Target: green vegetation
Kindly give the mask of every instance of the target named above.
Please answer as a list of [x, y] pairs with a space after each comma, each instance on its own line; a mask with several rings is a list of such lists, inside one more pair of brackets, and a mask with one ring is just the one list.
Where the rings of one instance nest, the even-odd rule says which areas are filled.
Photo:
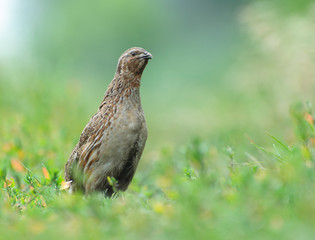
[[[315, 5], [310, 1], [300, 1], [297, 8], [296, 1], [260, 1], [237, 5], [230, 0], [223, 3], [200, 1], [200, 6], [174, 3], [149, 3], [139, 0], [125, 7], [122, 1], [109, 1], [107, 10], [100, 0], [90, 5], [90, 11], [84, 11], [84, 1], [78, 1], [78, 8], [74, 9], [71, 4], [59, 0], [43, 6], [44, 15], [29, 16], [29, 32], [37, 32], [37, 38], [30, 40], [34, 55], [21, 57], [20, 62], [0, 61], [0, 239], [220, 239], [313, 239], [315, 232], [315, 128], [312, 105], [315, 101], [314, 39]], [[113, 199], [105, 199], [102, 194], [88, 196], [69, 194], [63, 180], [64, 165], [89, 117], [94, 113], [113, 74], [117, 58], [130, 44], [144, 47], [154, 55], [143, 76], [141, 94], [149, 130], [148, 142], [136, 174], [128, 190]], [[114, 25], [106, 25], [105, 34], [98, 28], [90, 28], [103, 20], [109, 22], [116, 18], [118, 10], [124, 16]], [[144, 13], [147, 21], [142, 25], [138, 15], [136, 19], [131, 19], [143, 4], [149, 10]], [[203, 12], [208, 7], [214, 15]], [[187, 13], [191, 13], [192, 20], [187, 20]], [[288, 3], [287, 8], [281, 8], [283, 2]], [[214, 16], [221, 20], [213, 24]], [[121, 31], [127, 31], [128, 38]]]
[[28, 237], [49, 238], [66, 237], [79, 239], [108, 236], [115, 238], [152, 238], [157, 239], [166, 238], [170, 239], [177, 238], [189, 239], [194, 237], [205, 239], [211, 238], [226, 239], [233, 238], [250, 239], [254, 238], [261, 239], [272, 238], [285, 239], [289, 236], [293, 239], [303, 236], [309, 240], [313, 234], [315, 185], [313, 154], [315, 134], [313, 118], [307, 107], [299, 104], [291, 108], [291, 114], [295, 124], [296, 141], [290, 144], [281, 141], [270, 134], [269, 143], [266, 147], [259, 146], [250, 138], [245, 146], [246, 152], [241, 156], [234, 153], [234, 149], [228, 146], [221, 149], [198, 138], [193, 139], [179, 149], [172, 150], [168, 148], [162, 149], [155, 158], [146, 156], [143, 160], [145, 166], [139, 170], [128, 191], [115, 199], [105, 199], [101, 194], [84, 198], [78, 195], [71, 195], [62, 189], [62, 168], [72, 146], [65, 129], [58, 129], [57, 124], [53, 124], [50, 118], [55, 115], [70, 117], [72, 106], [62, 106], [69, 110], [62, 113], [57, 110], [57, 99], [41, 89], [39, 95], [43, 98], [50, 98], [49, 103], [53, 106], [42, 109], [42, 104], [37, 104], [30, 99], [23, 99], [23, 106], [33, 103], [38, 112], [34, 112], [29, 117], [15, 111], [7, 115], [8, 119], [6, 127], [1, 127], [2, 145], [0, 177], [1, 185], [1, 211], [0, 226], [3, 239]]

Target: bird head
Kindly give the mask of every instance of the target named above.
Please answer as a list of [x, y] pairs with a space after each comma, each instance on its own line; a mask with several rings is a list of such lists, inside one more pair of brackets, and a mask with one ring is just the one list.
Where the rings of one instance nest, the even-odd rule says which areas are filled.
[[126, 74], [141, 75], [147, 64], [149, 59], [152, 59], [152, 55], [144, 49], [139, 47], [134, 47], [127, 50], [123, 53], [119, 59], [116, 72], [121, 75], [121, 74], [125, 75]]

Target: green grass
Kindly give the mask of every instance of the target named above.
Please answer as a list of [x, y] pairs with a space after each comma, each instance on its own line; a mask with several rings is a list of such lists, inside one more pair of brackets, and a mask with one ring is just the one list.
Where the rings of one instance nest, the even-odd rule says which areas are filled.
[[[251, 136], [243, 136], [240, 142], [236, 143], [242, 129], [231, 130], [220, 128], [213, 132], [213, 136], [228, 133], [230, 138], [188, 137], [182, 145], [182, 140], [161, 148], [149, 143], [135, 177], [128, 190], [115, 199], [105, 199], [102, 194], [85, 197], [78, 195], [72, 195], [62, 189], [63, 167], [86, 120], [79, 118], [90, 111], [79, 97], [81, 93], [72, 88], [55, 83], [45, 85], [37, 82], [16, 86], [6, 84], [6, 89], [1, 88], [1, 98], [0, 113], [3, 117], [1, 126], [0, 179], [1, 192], [0, 207], [0, 229], [2, 239], [53, 239], [60, 238], [83, 239], [89, 238], [138, 239], [295, 239], [311, 239], [314, 234], [315, 210], [314, 142], [315, 136], [311, 107], [306, 104], [296, 104], [291, 107], [290, 113], [293, 124], [291, 129], [277, 125], [281, 129], [295, 134], [290, 143], [279, 139], [271, 133], [266, 133], [263, 147]], [[229, 144], [231, 139], [235, 139], [232, 148]], [[255, 127], [255, 122], [251, 122], [250, 129]]]
[[[39, 54], [24, 68], [12, 60], [0, 67], [0, 239], [228, 239], [313, 239], [315, 220], [315, 130], [311, 102], [315, 103], [314, 66], [314, 7], [310, 7], [311, 1], [297, 2], [292, 0], [283, 8], [282, 1], [250, 2], [239, 11], [239, 24], [221, 23], [211, 32], [203, 18], [179, 17], [183, 9], [174, 6], [159, 26], [165, 7], [161, 5], [151, 21], [152, 27], [133, 32], [135, 37], [120, 38], [121, 28], [112, 28], [112, 34], [104, 34], [104, 29], [95, 32], [91, 27], [104, 16], [116, 21], [116, 14], [103, 14], [101, 7], [95, 19], [92, 12], [83, 22], [92, 20], [92, 25], [80, 26], [76, 20], [82, 21], [80, 9], [71, 7], [53, 10], [45, 21], [35, 21], [44, 24], [33, 43]], [[136, 174], [128, 190], [115, 199], [105, 199], [101, 193], [91, 196], [71, 195], [63, 187], [63, 172], [64, 166], [84, 126], [97, 108], [116, 64], [112, 60], [118, 51], [139, 38], [145, 37], [155, 56], [143, 75], [141, 94], [149, 132], [149, 137]], [[241, 49], [233, 50], [227, 42], [239, 43], [233, 31], [226, 35], [220, 35], [221, 25], [235, 30], [241, 28], [245, 33]], [[187, 32], [187, 23], [194, 20], [201, 30]], [[127, 17], [134, 16], [140, 1], [133, 12], [126, 8]], [[192, 16], [201, 15], [197, 3]], [[212, 36], [221, 38], [227, 41], [214, 42]], [[121, 18], [122, 27], [128, 27], [126, 19]], [[63, 29], [72, 29], [72, 24], [77, 27], [63, 35]], [[183, 5], [189, 14], [193, 9]], [[73, 40], [80, 40], [69, 47]], [[116, 46], [109, 50], [104, 46]], [[57, 15], [60, 22], [53, 21]], [[225, 14], [230, 12], [224, 7]]]

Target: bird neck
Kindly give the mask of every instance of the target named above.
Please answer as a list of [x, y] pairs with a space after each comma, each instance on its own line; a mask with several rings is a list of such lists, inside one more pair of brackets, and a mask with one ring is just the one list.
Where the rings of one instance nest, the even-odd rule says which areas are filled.
[[119, 84], [121, 84], [123, 88], [140, 88], [141, 82], [141, 75], [143, 74], [138, 74], [131, 72], [127, 72], [119, 74], [115, 77], [115, 78]]
[[105, 104], [105, 102], [112, 101], [109, 99], [111, 99], [115, 102], [119, 102], [119, 101], [124, 99], [126, 100], [131, 99], [134, 101], [139, 101], [140, 103], [140, 90], [139, 92], [140, 85], [141, 75], [131, 77], [131, 75], [118, 75], [116, 74], [114, 78], [106, 90], [104, 98], [100, 108]]
[[123, 92], [130, 89], [135, 89], [135, 88], [139, 89], [141, 84], [141, 75], [136, 74], [132, 73], [127, 73], [123, 74], [116, 74], [113, 80], [110, 85], [109, 84], [108, 90], [111, 89], [113, 93], [118, 94], [122, 94], [122, 92]]

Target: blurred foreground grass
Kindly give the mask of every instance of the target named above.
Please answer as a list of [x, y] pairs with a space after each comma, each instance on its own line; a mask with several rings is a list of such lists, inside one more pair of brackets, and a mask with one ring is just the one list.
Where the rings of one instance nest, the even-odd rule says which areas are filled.
[[[306, 101], [315, 102], [313, 81], [315, 74], [314, 67], [314, 6], [299, 8], [293, 15], [290, 8], [296, 8], [294, 4], [282, 11], [266, 1], [249, 4], [240, 14], [241, 26], [248, 35], [246, 46], [226, 72], [215, 83], [210, 79], [205, 54], [198, 75], [198, 79], [193, 78], [196, 71], [176, 73], [166, 69], [174, 59], [170, 58], [165, 65], [162, 54], [151, 62], [144, 74], [141, 93], [149, 129], [149, 137], [145, 151], [134, 179], [128, 190], [115, 199], [104, 199], [101, 194], [88, 197], [68, 194], [62, 187], [64, 165], [84, 126], [102, 98], [106, 83], [95, 83], [66, 79], [59, 74], [23, 74], [19, 72], [20, 81], [11, 81], [6, 75], [0, 75], [0, 192], [0, 225], [1, 239], [54, 239], [58, 238], [81, 239], [113, 238], [118, 239], [313, 239], [315, 219], [315, 189], [314, 160], [315, 138], [314, 121], [311, 104]], [[183, 68], [178, 61], [177, 69]]]
[[[66, 87], [58, 90], [37, 83], [36, 87], [31, 85], [23, 87], [25, 94], [14, 92], [14, 86], [1, 92], [1, 117], [5, 111], [7, 120], [1, 127], [0, 179], [1, 193], [0, 207], [1, 211], [0, 223], [1, 239], [54, 239], [58, 238], [81, 239], [91, 238], [138, 239], [254, 239], [311, 239], [314, 234], [315, 205], [313, 200], [315, 196], [314, 153], [315, 134], [314, 123], [310, 105], [294, 104], [290, 110], [294, 125], [295, 140], [291, 143], [283, 142], [270, 134], [266, 147], [259, 147], [251, 137], [243, 146], [237, 144], [236, 148], [241, 148], [244, 154], [238, 155], [232, 147], [221, 148], [221, 143], [203, 141], [198, 138], [193, 138], [179, 148], [163, 148], [157, 153], [157, 149], [149, 148], [129, 189], [116, 199], [104, 199], [102, 194], [86, 197], [78, 195], [70, 195], [62, 188], [63, 174], [61, 170], [75, 142], [72, 137], [78, 129], [76, 120], [84, 109], [79, 109], [78, 96], [69, 92]], [[67, 94], [67, 102], [62, 101], [62, 94]], [[20, 101], [16, 101], [12, 96], [20, 95]], [[67, 123], [59, 122], [63, 119], [67, 119]], [[28, 91], [37, 97], [32, 98]]]

